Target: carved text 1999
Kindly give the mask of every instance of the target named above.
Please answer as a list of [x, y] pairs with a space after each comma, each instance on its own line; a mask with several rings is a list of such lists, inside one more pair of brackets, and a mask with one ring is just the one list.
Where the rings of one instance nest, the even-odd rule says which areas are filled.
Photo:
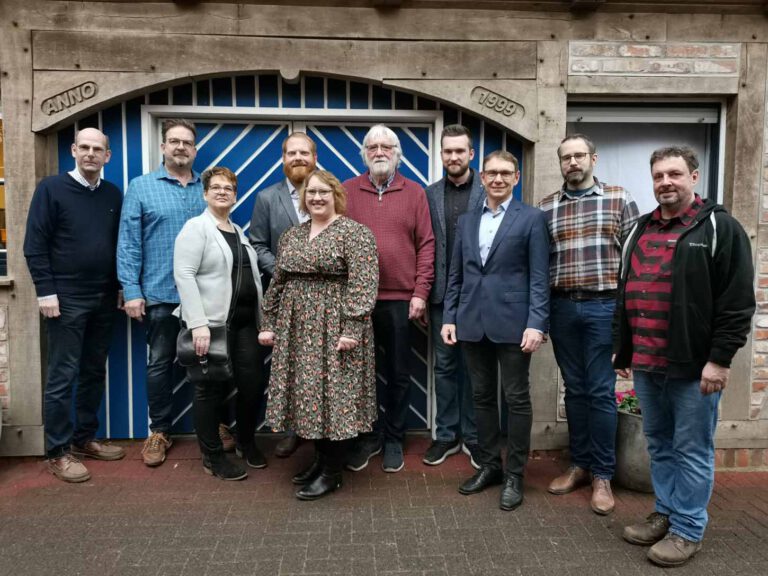
[[480, 86], [476, 86], [473, 90], [471, 94], [472, 99], [478, 103], [496, 112], [508, 117], [519, 115], [521, 118], [525, 113], [525, 109], [521, 104], [517, 103], [510, 99]]

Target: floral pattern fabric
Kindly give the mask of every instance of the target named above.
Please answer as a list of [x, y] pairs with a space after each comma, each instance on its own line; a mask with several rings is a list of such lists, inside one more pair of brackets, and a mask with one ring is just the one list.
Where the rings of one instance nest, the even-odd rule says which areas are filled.
[[[280, 238], [273, 279], [264, 298], [264, 315], [261, 330], [275, 333], [266, 417], [267, 424], [275, 430], [294, 430], [301, 438], [342, 440], [370, 430], [377, 416], [373, 334], [371, 316], [376, 300], [378, 285], [378, 258], [374, 236], [368, 228], [341, 215], [314, 238], [309, 240], [311, 221], [289, 229]], [[336, 350], [340, 335], [358, 340], [356, 348], [341, 352]]]

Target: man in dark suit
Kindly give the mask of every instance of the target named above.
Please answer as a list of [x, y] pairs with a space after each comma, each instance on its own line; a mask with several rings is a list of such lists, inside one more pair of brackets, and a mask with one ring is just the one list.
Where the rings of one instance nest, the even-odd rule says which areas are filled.
[[445, 177], [426, 188], [435, 242], [435, 278], [430, 295], [429, 319], [433, 342], [436, 408], [435, 421], [435, 438], [422, 460], [427, 465], [441, 465], [448, 456], [458, 453], [462, 449], [467, 453], [473, 466], [478, 467], [477, 433], [472, 402], [472, 393], [464, 356], [460, 348], [445, 345], [440, 335], [442, 325], [443, 305], [458, 219], [462, 213], [481, 206], [485, 195], [479, 174], [469, 166], [474, 156], [471, 132], [464, 126], [456, 124], [444, 127], [441, 136], [441, 157], [446, 173]]
[[[548, 325], [549, 305], [549, 234], [543, 213], [514, 199], [511, 192], [520, 178], [517, 159], [508, 151], [498, 150], [485, 157], [481, 176], [487, 194], [482, 206], [459, 217], [444, 310], [441, 336], [447, 345], [462, 344], [471, 378], [479, 444], [480, 470], [460, 486], [459, 491], [464, 495], [477, 493], [492, 485], [503, 484], [500, 502], [501, 510], [514, 510], [523, 500], [523, 473], [529, 450], [532, 415], [529, 385], [529, 369], [531, 354], [539, 348]], [[503, 470], [499, 444], [500, 436], [497, 397], [497, 363], [501, 369], [501, 385], [508, 409], [506, 474]]]
[[[258, 193], [255, 203], [249, 229], [249, 238], [257, 253], [259, 269], [264, 273], [264, 286], [265, 290], [274, 272], [275, 259], [279, 239], [284, 231], [307, 220], [309, 216], [299, 212], [299, 190], [307, 175], [315, 169], [317, 160], [316, 145], [308, 135], [302, 132], [293, 132], [284, 141], [282, 145], [283, 171], [286, 178]], [[299, 438], [290, 431], [276, 446], [275, 455], [279, 457], [289, 457], [299, 446]]]

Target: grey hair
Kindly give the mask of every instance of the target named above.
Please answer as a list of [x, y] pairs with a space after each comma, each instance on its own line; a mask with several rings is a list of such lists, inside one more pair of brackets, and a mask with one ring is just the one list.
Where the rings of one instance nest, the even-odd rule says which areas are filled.
[[386, 139], [392, 142], [394, 146], [394, 153], [396, 157], [396, 167], [399, 167], [402, 157], [402, 150], [399, 139], [396, 133], [388, 127], [382, 124], [378, 124], [371, 127], [364, 137], [360, 153], [365, 166], [368, 167], [368, 161], [366, 153], [366, 147], [370, 141], [370, 140], [378, 138]]

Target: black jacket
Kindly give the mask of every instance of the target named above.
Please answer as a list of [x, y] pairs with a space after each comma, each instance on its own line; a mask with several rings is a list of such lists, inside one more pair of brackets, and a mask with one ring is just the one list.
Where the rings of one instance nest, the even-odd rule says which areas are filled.
[[[749, 239], [740, 224], [721, 206], [707, 199], [690, 227], [685, 230], [677, 242], [673, 259], [672, 286], [667, 355], [668, 364], [667, 373], [671, 378], [698, 379], [704, 366], [709, 361], [728, 368], [735, 354], [746, 342], [755, 308], [753, 259]], [[632, 359], [632, 337], [624, 306], [625, 288], [631, 256], [652, 215], [647, 214], [640, 218], [626, 240], [623, 248], [616, 310], [613, 327], [614, 368], [630, 368]]]

